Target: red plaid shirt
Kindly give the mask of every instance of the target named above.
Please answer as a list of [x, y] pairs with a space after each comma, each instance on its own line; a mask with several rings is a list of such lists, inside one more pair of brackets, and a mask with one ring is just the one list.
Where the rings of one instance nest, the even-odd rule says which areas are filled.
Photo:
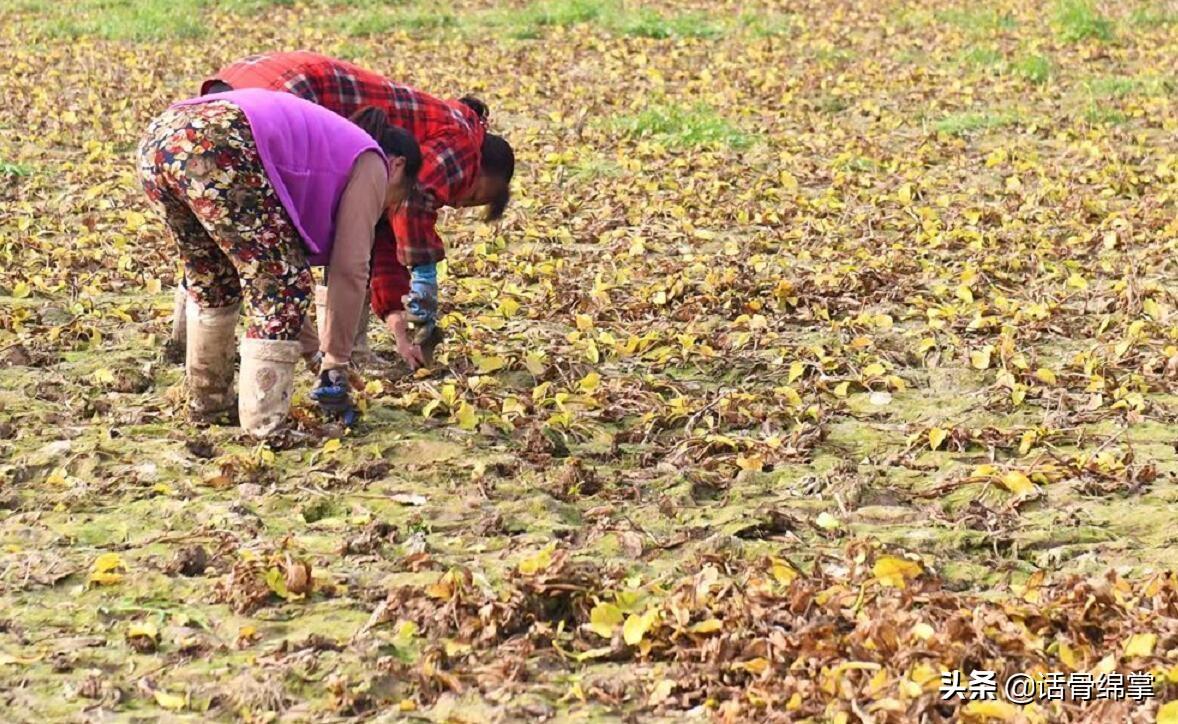
[[[407, 202], [388, 215], [395, 241], [396, 261], [407, 267], [441, 260], [445, 255], [443, 243], [436, 230], [438, 208], [454, 203], [473, 183], [478, 172], [485, 129], [477, 114], [461, 102], [441, 100], [346, 62], [305, 51], [254, 55], [225, 67], [202, 84], [202, 94], [218, 79], [236, 89], [251, 87], [288, 91], [347, 117], [363, 106], [374, 105], [387, 113], [392, 123], [411, 132], [420, 146], [423, 162], [418, 179], [419, 193], [415, 202]], [[383, 317], [390, 310], [377, 307], [378, 286], [384, 284], [388, 273], [387, 245], [377, 244], [373, 267], [373, 307]]]

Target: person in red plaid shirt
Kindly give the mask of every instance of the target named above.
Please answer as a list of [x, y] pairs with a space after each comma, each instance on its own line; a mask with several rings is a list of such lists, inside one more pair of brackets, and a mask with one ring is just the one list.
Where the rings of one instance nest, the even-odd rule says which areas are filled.
[[[437, 302], [436, 263], [445, 257], [444, 245], [436, 229], [438, 209], [444, 206], [462, 207], [487, 206], [486, 221], [501, 218], [510, 198], [510, 183], [514, 170], [514, 152], [505, 139], [486, 131], [487, 107], [478, 99], [442, 100], [344, 61], [305, 51], [255, 55], [224, 67], [202, 84], [202, 94], [252, 87], [287, 91], [347, 117], [365, 105], [383, 109], [392, 123], [411, 132], [421, 148], [423, 162], [418, 177], [418, 194], [388, 212], [387, 224], [380, 224], [372, 255], [371, 308], [388, 325], [396, 340], [398, 351], [413, 368], [428, 363], [429, 346], [423, 351], [422, 342], [436, 340]], [[416, 334], [410, 335], [410, 325], [417, 326]]]

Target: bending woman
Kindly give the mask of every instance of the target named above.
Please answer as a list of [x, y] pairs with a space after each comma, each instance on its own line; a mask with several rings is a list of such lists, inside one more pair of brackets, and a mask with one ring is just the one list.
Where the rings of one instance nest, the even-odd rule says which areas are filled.
[[[391, 123], [412, 133], [422, 152], [423, 163], [419, 177], [419, 193], [391, 212], [377, 233], [371, 288], [373, 310], [389, 327], [397, 341], [398, 351], [415, 368], [428, 360], [420, 345], [411, 344], [407, 332], [408, 320], [421, 325], [417, 339], [424, 339], [437, 318], [437, 288], [435, 264], [445, 257], [445, 246], [436, 228], [439, 208], [487, 206], [486, 220], [501, 218], [510, 199], [510, 186], [514, 171], [514, 150], [505, 139], [487, 131], [488, 107], [476, 99], [444, 100], [339, 59], [304, 51], [255, 55], [226, 66], [204, 82], [200, 91], [206, 94], [244, 88], [263, 88], [287, 92], [318, 104], [342, 116], [349, 116], [362, 106], [373, 106], [387, 112]], [[367, 338], [362, 329], [359, 339]]]
[[151, 123], [139, 150], [140, 172], [148, 197], [160, 206], [183, 259], [187, 281], [186, 375], [190, 414], [197, 420], [218, 419], [232, 408], [234, 330], [243, 300], [248, 326], [242, 342], [238, 408], [241, 426], [258, 438], [274, 432], [288, 415], [293, 388], [293, 369], [300, 356], [299, 334], [314, 291], [310, 265], [330, 265], [322, 370], [314, 397], [329, 414], [351, 414], [345, 374], [365, 296], [375, 225], [389, 207], [400, 205], [414, 186], [421, 163], [420, 150], [410, 134], [389, 124], [385, 113], [375, 108], [360, 109], [353, 122], [290, 94], [251, 89], [177, 102]]

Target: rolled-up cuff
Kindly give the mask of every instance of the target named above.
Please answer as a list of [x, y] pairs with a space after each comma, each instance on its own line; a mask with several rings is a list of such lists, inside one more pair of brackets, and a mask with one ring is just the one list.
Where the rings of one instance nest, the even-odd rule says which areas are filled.
[[371, 284], [371, 307], [376, 316], [383, 321], [390, 313], [404, 310], [402, 298], [410, 292], [410, 277], [408, 269], [398, 265], [374, 277]]

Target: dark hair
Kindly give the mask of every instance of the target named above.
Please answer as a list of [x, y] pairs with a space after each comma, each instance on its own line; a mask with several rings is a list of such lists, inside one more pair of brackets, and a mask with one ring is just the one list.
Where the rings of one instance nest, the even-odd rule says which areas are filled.
[[472, 96], [465, 96], [459, 99], [459, 102], [465, 105], [475, 112], [479, 117], [481, 121], [485, 124], [489, 116], [489, 109], [485, 103], [479, 99]]
[[422, 157], [420, 149], [414, 137], [407, 130], [391, 124], [385, 111], [374, 106], [367, 106], [358, 110], [349, 119], [364, 130], [376, 141], [387, 156], [397, 156], [405, 158], [405, 175], [407, 184], [414, 184], [422, 164]]
[[511, 145], [501, 136], [488, 133], [484, 137], [481, 152], [480, 174], [495, 178], [502, 182], [502, 186], [490, 202], [485, 217], [485, 221], [493, 221], [502, 217], [510, 199], [510, 182], [514, 173], [515, 157]]

